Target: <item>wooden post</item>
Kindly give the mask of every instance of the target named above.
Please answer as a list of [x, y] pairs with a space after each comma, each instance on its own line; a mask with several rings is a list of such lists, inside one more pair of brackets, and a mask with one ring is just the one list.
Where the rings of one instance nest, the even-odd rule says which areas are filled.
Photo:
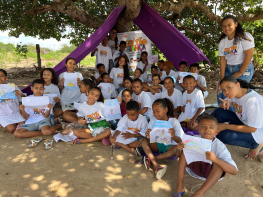
[[37, 60], [38, 64], [37, 70], [40, 71], [41, 69], [41, 63], [40, 52], [40, 48], [39, 44], [36, 44]]

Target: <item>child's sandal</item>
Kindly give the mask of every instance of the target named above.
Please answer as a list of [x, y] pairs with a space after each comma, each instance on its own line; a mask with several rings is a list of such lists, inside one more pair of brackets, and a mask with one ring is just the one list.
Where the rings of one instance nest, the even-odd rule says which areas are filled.
[[51, 149], [53, 144], [53, 140], [45, 140], [44, 143], [43, 150], [47, 150]]
[[157, 180], [158, 180], [162, 178], [166, 172], [167, 168], [167, 166], [161, 167], [162, 166], [158, 167], [155, 171]]
[[32, 140], [31, 140], [29, 144], [28, 145], [29, 148], [33, 148], [37, 146], [42, 140], [42, 138], [37, 138]]
[[176, 195], [173, 191], [173, 196], [178, 197], [179, 197], [180, 194], [181, 196], [182, 197], [183, 197], [185, 193], [185, 190], [184, 192], [180, 192], [177, 194]]
[[82, 140], [83, 139], [78, 137], [76, 138], [72, 141], [72, 144], [81, 144], [78, 142]]
[[151, 164], [150, 159], [145, 156], [144, 155], [143, 160], [144, 164], [147, 171], [151, 166]]

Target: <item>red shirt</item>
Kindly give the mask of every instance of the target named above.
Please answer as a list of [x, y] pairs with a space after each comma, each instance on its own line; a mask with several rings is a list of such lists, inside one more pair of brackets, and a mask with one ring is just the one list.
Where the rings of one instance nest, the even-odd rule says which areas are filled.
[[123, 116], [127, 114], [125, 104], [124, 106], [124, 102], [123, 101], [120, 105], [122, 117]]

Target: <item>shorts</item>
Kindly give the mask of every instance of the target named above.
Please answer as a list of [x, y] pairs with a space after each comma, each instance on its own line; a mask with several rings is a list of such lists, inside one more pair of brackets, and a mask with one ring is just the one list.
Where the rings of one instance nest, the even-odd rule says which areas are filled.
[[158, 149], [159, 149], [159, 153], [165, 153], [167, 150], [171, 145], [166, 145], [161, 143], [157, 143]]
[[[207, 179], [212, 170], [213, 166], [213, 163], [212, 165], [208, 163], [200, 161], [196, 161], [198, 162], [193, 162], [186, 166], [189, 168], [197, 175], [206, 179]], [[226, 173], [223, 170], [223, 174], [222, 172], [221, 178], [225, 176]]]
[[99, 134], [105, 132], [103, 131], [107, 128], [111, 128], [110, 124], [105, 120], [103, 120], [93, 123], [89, 123], [89, 125], [85, 128], [90, 129], [91, 133], [92, 136], [95, 137]]
[[45, 119], [43, 120], [42, 120], [36, 123], [30, 124], [25, 124], [18, 129], [26, 129], [28, 131], [41, 131], [41, 128], [44, 126], [49, 126], [50, 128], [51, 124], [49, 119]]
[[61, 107], [63, 111], [63, 112], [67, 110], [75, 110], [74, 103], [62, 104], [61, 102]]

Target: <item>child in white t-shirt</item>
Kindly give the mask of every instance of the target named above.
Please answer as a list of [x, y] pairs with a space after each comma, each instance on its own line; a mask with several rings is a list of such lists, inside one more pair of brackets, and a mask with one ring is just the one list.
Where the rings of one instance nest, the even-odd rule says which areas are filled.
[[162, 92], [162, 97], [160, 98], [166, 98], [170, 99], [174, 106], [174, 113], [175, 117], [178, 117], [178, 113], [182, 112], [181, 111], [182, 95], [182, 93], [180, 91], [174, 88], [174, 79], [170, 77], [166, 77], [164, 80], [164, 86], [166, 90]]
[[[104, 102], [103, 104], [104, 99], [100, 88], [96, 87], [94, 87], [89, 90], [87, 97], [88, 95], [88, 100], [80, 105], [78, 113], [77, 112], [78, 118], [78, 123], [85, 125], [85, 128], [79, 129], [74, 130], [74, 134], [77, 138], [72, 142], [75, 144], [79, 144], [92, 142], [102, 140], [107, 141], [103, 139], [105, 139], [109, 137], [110, 135], [110, 126], [108, 122], [106, 121], [104, 111]], [[108, 143], [109, 143], [109, 139], [107, 139]]]
[[[180, 79], [180, 74], [178, 74], [178, 76], [176, 80], [176, 83], [174, 87], [180, 91], [183, 92], [185, 90], [183, 86], [183, 83], [179, 83]], [[183, 61], [182, 60], [179, 64], [179, 71], [182, 72], [187, 72], [187, 62]]]
[[136, 79], [140, 79], [142, 82], [143, 84], [145, 82], [143, 78], [143, 73], [142, 69], [138, 68], [136, 68], [134, 72], [133, 80]]
[[[65, 66], [67, 67], [67, 72], [64, 72], [59, 75], [59, 89], [62, 90], [61, 97], [61, 102], [63, 113], [63, 119], [67, 121], [68, 122], [75, 122], [77, 121], [77, 117], [71, 116], [67, 116], [67, 113], [75, 112], [74, 107], [74, 102], [79, 102], [81, 94], [79, 87], [80, 84], [83, 79], [83, 78], [82, 74], [78, 72], [74, 72], [74, 71], [76, 67], [76, 62], [74, 58], [67, 58], [65, 62]], [[72, 90], [67, 87], [69, 86], [64, 86], [65, 77], [64, 79], [64, 73], [77, 73], [77, 83], [76, 90]]]
[[125, 41], [121, 41], [119, 46], [119, 50], [115, 51], [113, 55], [113, 58], [112, 58], [114, 62], [114, 65], [116, 65], [118, 60], [120, 60], [121, 57], [124, 57], [127, 63], [129, 62], [129, 57], [128, 53], [125, 52], [126, 44], [126, 42]]
[[195, 88], [196, 86], [196, 82], [194, 76], [190, 75], [186, 76], [185, 76], [183, 80], [184, 86], [186, 90], [183, 94], [182, 99], [181, 109], [182, 113], [180, 115], [178, 119], [182, 126], [188, 128], [193, 131], [196, 130], [197, 125], [196, 121], [199, 116], [204, 112], [205, 108], [204, 98], [202, 93], [200, 89]]
[[165, 61], [164, 63], [164, 67], [162, 72], [160, 73], [161, 79], [163, 82], [165, 78], [168, 77], [172, 77], [174, 80], [175, 82], [178, 77], [179, 73], [174, 71], [175, 70], [171, 70], [173, 67], [174, 69], [174, 66], [172, 62], [170, 61]]
[[[16, 98], [14, 99], [0, 99], [0, 125], [6, 129], [9, 133], [14, 133], [18, 125], [23, 123], [25, 120], [20, 113], [19, 106], [19, 101], [21, 101], [21, 97], [23, 97], [25, 96], [17, 86], [15, 86], [15, 92]], [[7, 78], [7, 73], [5, 70], [1, 69], [0, 69], [0, 85], [2, 84], [6, 84]], [[0, 86], [0, 90], [1, 92], [1, 88]]]
[[142, 81], [139, 79], [135, 79], [132, 84], [133, 94], [133, 100], [137, 101], [140, 107], [140, 109], [139, 113], [145, 116], [146, 117], [148, 122], [149, 122], [151, 117], [152, 117], [152, 111], [151, 100], [149, 96], [146, 92], [142, 91]]
[[[125, 89], [126, 89], [130, 91], [131, 91], [132, 94], [132, 85], [133, 79], [130, 77], [126, 77], [128, 78], [124, 78], [123, 82]], [[118, 99], [122, 99], [122, 94], [123, 90], [122, 89], [118, 95]]]
[[88, 79], [83, 79], [80, 84], [81, 97], [80, 98], [80, 103], [86, 102], [87, 100], [87, 96], [89, 89], [95, 86], [95, 85], [92, 80]]
[[[61, 125], [51, 126], [51, 123], [49, 117], [53, 107], [51, 103], [52, 101], [50, 97], [49, 98], [50, 102], [48, 105], [48, 110], [44, 109], [25, 109], [25, 106], [21, 104], [19, 108], [23, 117], [26, 121], [24, 125], [16, 130], [13, 135], [17, 138], [24, 138], [35, 137], [43, 135], [50, 135], [58, 132], [57, 130], [62, 128], [62, 126]], [[31, 89], [33, 93], [34, 94], [29, 97], [39, 97], [43, 96], [44, 88], [44, 80], [40, 79], [35, 79], [32, 84]]]
[[[117, 97], [117, 93], [116, 92], [115, 87], [111, 82], [110, 84], [111, 80], [108, 73], [103, 73], [101, 76], [102, 80], [103, 81], [99, 83], [98, 86], [98, 87], [102, 89], [102, 94], [104, 98], [105, 99], [113, 99]], [[103, 90], [101, 84], [104, 83], [108, 83], [110, 85], [110, 89], [106, 90]]]
[[114, 85], [116, 90], [118, 93], [122, 90], [124, 89], [123, 79], [129, 77], [129, 70], [127, 62], [125, 57], [120, 57], [117, 61], [117, 62], [116, 66], [112, 68], [110, 75], [110, 77]]
[[146, 93], [150, 96], [152, 104], [155, 100], [156, 100], [162, 97], [162, 92], [164, 89], [163, 85], [160, 84], [161, 80], [159, 75], [158, 74], [154, 74], [152, 77], [152, 83], [150, 84], [144, 83], [143, 86], [143, 91], [148, 92]]
[[104, 64], [100, 63], [99, 64], [98, 63], [96, 67], [97, 69], [97, 70], [94, 75], [95, 81], [96, 79], [95, 84], [98, 85], [101, 81], [101, 74], [105, 73], [106, 71], [105, 72], [105, 68]]
[[147, 82], [147, 70], [151, 68], [151, 66], [148, 62], [147, 60], [148, 54], [146, 51], [144, 51], [141, 53], [141, 57], [140, 60], [137, 65], [137, 68], [140, 68], [142, 71], [142, 76], [143, 82]]
[[[186, 170], [190, 176], [206, 181], [203, 184], [192, 196], [202, 196], [217, 183], [220, 179], [224, 177], [226, 173], [233, 174], [231, 175], [236, 175], [238, 171], [237, 167], [231, 156], [230, 152], [228, 151], [226, 146], [219, 140], [215, 136], [220, 132], [218, 128], [218, 120], [211, 116], [204, 116], [199, 119], [198, 126], [198, 131], [203, 139], [213, 140], [212, 141], [211, 151], [207, 151], [205, 154], [207, 160], [210, 160], [213, 164], [207, 163], [200, 158], [200, 161], [194, 162], [187, 164], [186, 158], [184, 152], [181, 153], [179, 160], [177, 177], [177, 184], [173, 194], [173, 196], [181, 196], [181, 197], [185, 194], [184, 181], [184, 175]], [[178, 148], [183, 151], [184, 144]], [[198, 155], [195, 156], [198, 157]]]
[[139, 104], [135, 101], [129, 101], [126, 106], [126, 108], [127, 114], [121, 118], [119, 122], [116, 130], [113, 136], [111, 136], [110, 140], [112, 145], [117, 145], [122, 148], [123, 148], [136, 156], [140, 155], [135, 148], [137, 148], [140, 143], [143, 140], [138, 138], [146, 137], [145, 136], [145, 132], [147, 131], [148, 123], [146, 119], [143, 115], [139, 114]]
[[108, 36], [106, 36], [100, 45], [91, 53], [91, 57], [94, 57], [92, 56], [96, 55], [96, 64], [97, 66], [100, 62], [101, 63], [105, 65], [105, 71], [109, 73], [110, 73], [110, 61], [112, 58], [112, 53], [111, 48], [107, 46], [107, 44], [109, 40]]
[[159, 70], [157, 66], [151, 66], [151, 74], [147, 76], [147, 83], [152, 83], [152, 76], [158, 74], [159, 74]]

